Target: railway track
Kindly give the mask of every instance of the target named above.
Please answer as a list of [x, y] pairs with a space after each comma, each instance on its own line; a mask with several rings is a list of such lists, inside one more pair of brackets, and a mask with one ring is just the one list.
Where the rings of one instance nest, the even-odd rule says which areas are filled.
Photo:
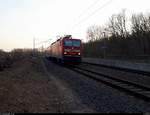
[[141, 75], [150, 76], [150, 72], [139, 70], [131, 69], [127, 68], [119, 67], [110, 66], [102, 64], [98, 64], [86, 62], [82, 62], [82, 64], [87, 64], [96, 66], [100, 67], [109, 68], [111, 69], [123, 71], [133, 73], [140, 74]]
[[83, 64], [77, 66], [73, 65], [66, 66], [70, 69], [78, 73], [90, 78], [99, 82], [101, 82], [111, 87], [126, 93], [135, 97], [141, 99], [145, 101], [149, 101], [150, 103], [150, 87], [135, 83], [136, 82], [132, 82], [130, 81], [121, 79], [108, 75], [105, 74], [98, 71], [99, 72], [95, 71], [91, 70], [92, 69], [87, 69], [86, 66], [80, 66]]

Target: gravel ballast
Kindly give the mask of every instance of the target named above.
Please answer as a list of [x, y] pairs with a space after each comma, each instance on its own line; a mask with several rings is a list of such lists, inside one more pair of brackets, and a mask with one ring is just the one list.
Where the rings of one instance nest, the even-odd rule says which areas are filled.
[[[87, 107], [96, 112], [149, 112], [150, 110], [150, 103], [137, 99], [132, 96], [126, 94], [110, 87], [103, 84], [90, 79], [84, 76], [74, 72], [68, 69], [58, 65], [49, 61], [45, 61], [48, 71], [56, 78], [59, 83], [63, 84], [63, 86], [67, 88], [71, 91], [72, 95], [76, 96], [79, 101]], [[80, 105], [76, 105], [77, 107]]]

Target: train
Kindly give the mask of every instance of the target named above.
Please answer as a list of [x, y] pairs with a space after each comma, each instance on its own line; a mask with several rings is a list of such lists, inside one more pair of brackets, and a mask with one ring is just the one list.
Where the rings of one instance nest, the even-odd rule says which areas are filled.
[[52, 60], [55, 60], [62, 63], [81, 63], [82, 59], [82, 43], [81, 39], [78, 39], [72, 38], [72, 35], [66, 35], [62, 37], [61, 37], [56, 41], [51, 44], [51, 45], [47, 47], [46, 52], [46, 57], [47, 57]]

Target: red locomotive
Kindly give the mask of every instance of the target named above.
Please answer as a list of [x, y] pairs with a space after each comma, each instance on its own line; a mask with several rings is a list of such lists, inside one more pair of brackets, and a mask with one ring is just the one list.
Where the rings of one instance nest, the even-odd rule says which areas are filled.
[[47, 53], [49, 58], [55, 60], [59, 61], [60, 62], [75, 62], [79, 63], [81, 62], [82, 48], [81, 40], [79, 39], [73, 39], [71, 35], [67, 35], [63, 37], [62, 37], [50, 45], [47, 49]]

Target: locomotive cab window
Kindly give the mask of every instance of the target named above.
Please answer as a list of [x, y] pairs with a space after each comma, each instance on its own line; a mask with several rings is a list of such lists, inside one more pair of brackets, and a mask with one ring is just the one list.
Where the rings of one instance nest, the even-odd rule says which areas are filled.
[[71, 46], [80, 47], [80, 43], [81, 45], [80, 41], [75, 40], [71, 41], [73, 40], [65, 40], [64, 42], [64, 46]]
[[74, 42], [73, 40], [73, 46], [78, 47], [80, 47], [80, 41], [75, 40]]
[[64, 46], [72, 46], [72, 41], [70, 40], [65, 40], [64, 42]]

